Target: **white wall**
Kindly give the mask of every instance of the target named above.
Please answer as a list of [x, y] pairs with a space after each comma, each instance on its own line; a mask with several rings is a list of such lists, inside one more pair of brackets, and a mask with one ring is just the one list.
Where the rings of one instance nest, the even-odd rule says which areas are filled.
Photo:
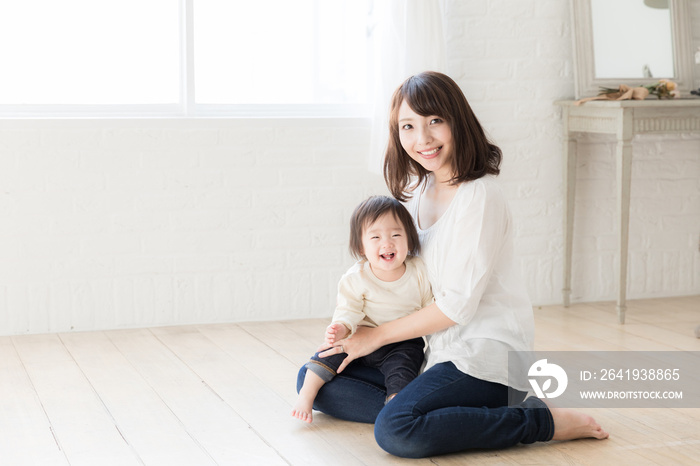
[[366, 121], [319, 119], [280, 120], [230, 119], [158, 119], [154, 120], [19, 120], [2, 122], [0, 133], [3, 166], [0, 172], [0, 211], [3, 218], [0, 234], [0, 333], [38, 332], [202, 322], [292, 318], [324, 315], [333, 301], [336, 281], [350, 259], [347, 253], [347, 220], [356, 202], [384, 188], [380, 177], [367, 175], [365, 168], [369, 131]]
[[[463, 88], [481, 121], [505, 153], [501, 182], [507, 187], [518, 226], [517, 244], [531, 297], [535, 304], [561, 303], [563, 255], [563, 202], [561, 112], [552, 102], [573, 97], [573, 65], [569, 2], [561, 0], [535, 1], [494, 0], [474, 2], [446, 0], [451, 73]], [[700, 134], [669, 138], [649, 136], [635, 137], [631, 210], [629, 288], [628, 299], [700, 293]], [[572, 301], [616, 300], [616, 257], [614, 140], [605, 136], [591, 136], [579, 142], [577, 193], [572, 280]], [[694, 51], [700, 45], [700, 0], [690, 0]], [[700, 87], [700, 66], [694, 66], [695, 88]]]
[[[331, 315], [337, 279], [352, 261], [346, 251], [349, 214], [365, 195], [386, 192], [380, 176], [366, 172], [370, 122], [360, 119], [181, 119], [43, 120], [0, 120], [0, 335], [190, 323], [303, 318]], [[513, 208], [522, 266], [534, 304], [560, 303], [562, 255], [562, 180], [560, 111], [552, 102], [573, 96], [572, 51], [567, 0], [494, 0], [474, 2], [446, 0], [446, 10], [450, 74], [460, 83], [481, 121], [505, 153], [501, 180]], [[654, 136], [634, 140], [629, 299], [700, 293], [700, 135], [686, 135], [676, 141]], [[573, 283], [574, 301], [614, 300], [614, 244], [613, 141], [592, 136], [581, 143]], [[691, 0], [695, 48], [700, 44], [700, 0]], [[696, 86], [700, 86], [700, 70], [696, 66]]]

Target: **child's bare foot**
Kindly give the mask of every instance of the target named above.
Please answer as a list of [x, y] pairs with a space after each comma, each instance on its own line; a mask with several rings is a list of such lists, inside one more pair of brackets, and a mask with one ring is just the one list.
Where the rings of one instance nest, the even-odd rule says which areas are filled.
[[320, 389], [325, 383], [323, 379], [311, 370], [307, 370], [304, 382], [299, 392], [299, 395], [295, 404], [291, 412], [292, 416], [309, 423], [312, 423], [313, 419], [312, 413], [313, 409], [313, 403]]
[[301, 394], [300, 395], [295, 404], [291, 413], [292, 416], [309, 423], [312, 423], [313, 419], [312, 410], [313, 402], [313, 398], [308, 399]]
[[554, 435], [552, 440], [570, 440], [584, 438], [606, 439], [610, 435], [590, 416], [572, 409], [560, 408], [549, 408], [552, 415], [554, 423]]

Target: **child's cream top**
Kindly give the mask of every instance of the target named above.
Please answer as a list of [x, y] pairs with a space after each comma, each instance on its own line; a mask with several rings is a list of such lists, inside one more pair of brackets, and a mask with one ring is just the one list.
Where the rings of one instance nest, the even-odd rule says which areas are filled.
[[477, 378], [527, 390], [526, 381], [508, 383], [508, 351], [533, 351], [534, 323], [532, 307], [519, 270], [520, 266], [513, 249], [513, 227], [507, 203], [493, 176], [486, 176], [477, 180], [461, 183], [448, 209], [436, 223], [424, 230], [419, 228], [418, 211], [421, 188], [416, 189], [407, 206], [415, 221], [421, 242], [422, 256], [425, 263], [437, 306], [445, 315], [458, 324], [427, 337], [426, 370], [437, 363], [452, 361], [459, 370]]
[[391, 282], [382, 281], [373, 274], [368, 261], [362, 260], [353, 265], [341, 278], [338, 287], [338, 294], [336, 310], [333, 316], [333, 322], [340, 322], [346, 324], [354, 334], [358, 325], [374, 327], [407, 315], [432, 303], [433, 298], [425, 267], [421, 259], [409, 256], [405, 261], [406, 267], [405, 273], [398, 280]]

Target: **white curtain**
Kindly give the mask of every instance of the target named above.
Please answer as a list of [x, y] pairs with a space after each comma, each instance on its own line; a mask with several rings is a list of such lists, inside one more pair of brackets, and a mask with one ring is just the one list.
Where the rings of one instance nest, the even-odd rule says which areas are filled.
[[442, 0], [374, 0], [372, 40], [374, 55], [374, 87], [372, 101], [374, 108], [371, 130], [369, 168], [371, 172], [382, 173], [382, 164], [388, 138], [388, 114], [391, 94], [409, 76], [428, 70], [445, 72], [446, 65], [443, 26]]

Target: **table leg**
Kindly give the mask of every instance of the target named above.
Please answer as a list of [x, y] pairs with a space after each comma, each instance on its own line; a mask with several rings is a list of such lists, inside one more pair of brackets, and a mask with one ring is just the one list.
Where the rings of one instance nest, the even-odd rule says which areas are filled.
[[565, 186], [564, 223], [565, 238], [564, 253], [564, 268], [563, 287], [562, 291], [563, 295], [563, 303], [565, 307], [569, 307], [570, 303], [573, 237], [574, 216], [575, 208], [575, 193], [577, 162], [577, 141], [569, 134], [565, 134], [566, 139], [564, 144]]
[[631, 172], [632, 152], [632, 138], [631, 131], [626, 131], [618, 139], [616, 152], [617, 166], [617, 180], [618, 223], [619, 233], [618, 242], [619, 264], [617, 311], [619, 322], [624, 325], [625, 319], [628, 260], [628, 247], [629, 225]]

